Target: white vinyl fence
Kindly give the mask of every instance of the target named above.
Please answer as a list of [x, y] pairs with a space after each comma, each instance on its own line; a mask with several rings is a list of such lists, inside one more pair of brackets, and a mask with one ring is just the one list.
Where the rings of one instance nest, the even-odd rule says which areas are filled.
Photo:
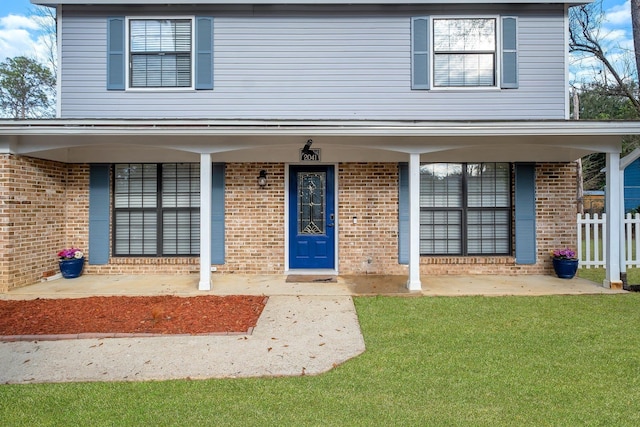
[[[578, 240], [577, 249], [577, 253], [581, 268], [604, 267], [606, 256], [606, 214], [598, 215], [582, 214], [577, 214], [577, 236]], [[625, 247], [624, 254], [627, 267], [640, 267], [640, 239], [636, 239], [640, 234], [640, 214], [637, 213], [634, 215], [627, 213], [624, 219], [625, 237]]]

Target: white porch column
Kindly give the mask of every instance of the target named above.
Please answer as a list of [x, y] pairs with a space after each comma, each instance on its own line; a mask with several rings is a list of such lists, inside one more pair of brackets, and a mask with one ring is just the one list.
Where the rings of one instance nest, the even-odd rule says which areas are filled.
[[410, 154], [409, 165], [409, 265], [409, 278], [407, 284], [407, 288], [412, 291], [421, 291], [420, 268], [420, 207], [419, 203], [420, 193], [420, 154]]
[[211, 290], [211, 223], [212, 205], [212, 165], [210, 153], [201, 154], [200, 161], [200, 277], [198, 290]]
[[620, 153], [606, 153], [606, 204], [605, 208], [607, 215], [606, 233], [607, 239], [606, 256], [606, 274], [603, 286], [607, 288], [621, 288], [622, 284], [620, 277], [620, 234], [622, 218], [621, 205], [619, 199], [621, 193], [620, 184]]

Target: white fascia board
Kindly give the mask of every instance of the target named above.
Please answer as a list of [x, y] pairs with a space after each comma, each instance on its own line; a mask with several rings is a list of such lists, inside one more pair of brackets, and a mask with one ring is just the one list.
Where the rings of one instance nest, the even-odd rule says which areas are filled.
[[19, 135], [152, 135], [217, 135], [240, 136], [282, 135], [355, 136], [563, 136], [616, 136], [640, 134], [640, 121], [505, 121], [451, 122], [389, 121], [304, 121], [242, 120], [217, 121], [211, 120], [74, 120], [56, 119], [52, 120], [0, 120], [0, 136]]
[[160, 4], [163, 5], [169, 4], [174, 5], [192, 5], [196, 4], [209, 5], [250, 4], [256, 5], [269, 4], [292, 5], [319, 5], [323, 4], [340, 5], [361, 5], [368, 4], [403, 5], [438, 4], [442, 5], [451, 4], [529, 4], [554, 3], [561, 4], [586, 4], [591, 3], [595, 0], [579, 0], [575, 1], [557, 0], [444, 0], [319, 0], [216, 0], [173, 0], [169, 1], [147, 0], [29, 0], [34, 4], [49, 6], [62, 5], [150, 5]]

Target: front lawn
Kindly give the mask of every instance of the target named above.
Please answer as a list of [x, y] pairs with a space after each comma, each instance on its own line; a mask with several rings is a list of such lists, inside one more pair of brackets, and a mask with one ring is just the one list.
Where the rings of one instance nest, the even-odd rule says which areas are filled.
[[355, 300], [367, 347], [365, 354], [323, 375], [311, 377], [117, 383], [0, 385], [0, 426], [82, 425], [101, 426], [128, 425], [349, 426], [410, 426], [417, 425], [440, 426], [565, 426], [583, 425], [640, 426], [640, 332], [640, 294], [620, 294], [616, 295], [528, 297], [363, 297]]
[[[590, 280], [600, 285], [602, 285], [605, 278], [605, 274], [606, 272], [604, 268], [579, 268], [577, 274], [578, 277]], [[627, 268], [627, 283], [630, 285], [636, 285], [640, 284], [640, 268], [634, 268]]]

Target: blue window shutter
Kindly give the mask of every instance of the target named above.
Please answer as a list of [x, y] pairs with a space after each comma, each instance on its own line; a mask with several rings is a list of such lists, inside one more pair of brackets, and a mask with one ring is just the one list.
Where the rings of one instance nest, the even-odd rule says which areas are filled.
[[225, 264], [225, 164], [217, 163], [212, 164], [212, 203], [211, 226], [211, 250], [212, 264]]
[[535, 193], [535, 165], [527, 163], [518, 163], [515, 167], [515, 250], [516, 264], [535, 264], [537, 259], [536, 238], [536, 216]]
[[209, 90], [213, 89], [213, 18], [209, 17], [196, 17], [195, 22], [195, 89], [202, 90]]
[[125, 90], [125, 21], [124, 17], [112, 17], [107, 19], [107, 90]]
[[413, 17], [411, 20], [411, 76], [411, 85], [412, 89], [429, 89], [429, 17]]
[[398, 259], [400, 264], [409, 264], [409, 204], [409, 178], [408, 163], [399, 163], [399, 187], [398, 202], [399, 206], [398, 219], [399, 224], [398, 231]]
[[94, 265], [103, 265], [108, 263], [109, 257], [109, 230], [110, 208], [110, 187], [109, 182], [110, 168], [108, 164], [90, 164], [89, 185], [89, 264]]
[[517, 18], [513, 17], [502, 17], [502, 61], [501, 84], [501, 88], [511, 89], [518, 88], [519, 83], [518, 74], [518, 56], [517, 49], [518, 45], [517, 34]]

